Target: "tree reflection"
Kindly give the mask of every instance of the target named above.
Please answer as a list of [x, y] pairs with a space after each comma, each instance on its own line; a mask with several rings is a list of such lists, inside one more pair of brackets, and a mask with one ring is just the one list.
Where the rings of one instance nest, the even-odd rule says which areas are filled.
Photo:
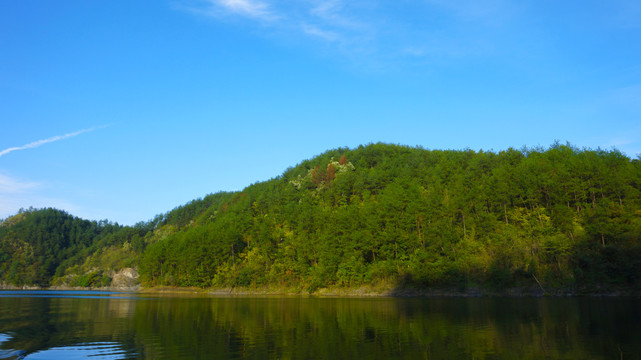
[[450, 298], [410, 299], [375, 298], [242, 298], [180, 297], [116, 298], [0, 298], [0, 333], [5, 335], [0, 341], [0, 358], [10, 358], [13, 351], [22, 351], [24, 356], [48, 349], [71, 347], [81, 344], [105, 342], [118, 345], [119, 357], [166, 359], [180, 358], [261, 359], [267, 358], [290, 359], [418, 359], [422, 358], [479, 359], [574, 359], [579, 358], [606, 359], [640, 353], [641, 323], [640, 300], [632, 298]]

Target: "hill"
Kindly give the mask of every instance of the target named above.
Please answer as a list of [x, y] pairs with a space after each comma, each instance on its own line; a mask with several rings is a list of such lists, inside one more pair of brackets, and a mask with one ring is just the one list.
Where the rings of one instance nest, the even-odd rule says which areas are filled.
[[211, 194], [130, 228], [107, 222], [89, 222], [52, 209], [26, 211], [4, 221], [0, 229], [0, 281], [16, 284], [70, 283], [95, 285], [108, 283], [115, 270], [137, 266], [143, 286], [269, 288], [306, 292], [327, 288], [356, 288], [364, 285], [385, 288], [416, 289], [453, 288], [457, 289], [480, 288], [499, 292], [514, 288], [534, 288], [543, 291], [580, 293], [637, 291], [641, 284], [641, 163], [613, 150], [580, 149], [557, 143], [546, 149], [510, 149], [500, 152], [431, 150], [378, 143], [352, 149], [342, 148], [331, 150], [285, 171], [280, 177], [251, 185], [239, 192]]

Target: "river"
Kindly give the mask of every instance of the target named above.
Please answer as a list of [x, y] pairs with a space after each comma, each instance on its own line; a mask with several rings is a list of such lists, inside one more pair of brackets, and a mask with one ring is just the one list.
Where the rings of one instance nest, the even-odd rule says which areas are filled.
[[338, 298], [292, 297], [226, 297], [78, 291], [0, 291], [0, 359], [364, 359], [641, 359], [641, 299], [630, 297], [516, 298]]

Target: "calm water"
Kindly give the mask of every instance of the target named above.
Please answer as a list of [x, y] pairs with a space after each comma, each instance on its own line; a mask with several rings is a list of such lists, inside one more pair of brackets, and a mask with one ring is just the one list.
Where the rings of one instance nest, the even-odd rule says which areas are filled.
[[185, 297], [96, 292], [2, 291], [0, 295], [0, 359], [244, 359], [551, 359], [641, 359], [641, 298], [439, 298], [417, 299], [367, 298], [298, 298]]

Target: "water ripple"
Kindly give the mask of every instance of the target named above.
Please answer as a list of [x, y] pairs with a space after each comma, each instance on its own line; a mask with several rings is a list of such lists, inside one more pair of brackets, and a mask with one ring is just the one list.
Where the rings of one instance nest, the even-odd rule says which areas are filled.
[[118, 359], [133, 359], [138, 357], [137, 354], [129, 350], [124, 349], [121, 344], [114, 342], [96, 342], [92, 343], [83, 343], [70, 346], [58, 347], [53, 348], [36, 352], [25, 357], [23, 359], [35, 360], [40, 359], [63, 359], [67, 360], [78, 359], [84, 359], [88, 358], [105, 360]]

